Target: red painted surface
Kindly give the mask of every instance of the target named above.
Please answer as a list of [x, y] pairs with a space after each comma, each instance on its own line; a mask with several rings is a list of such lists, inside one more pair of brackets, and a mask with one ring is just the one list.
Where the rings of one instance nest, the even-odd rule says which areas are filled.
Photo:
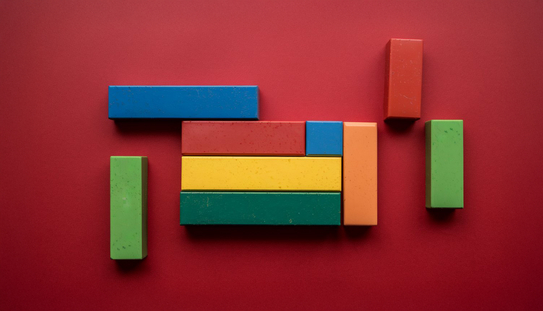
[[249, 122], [245, 121], [182, 121], [181, 140], [181, 146], [182, 154], [187, 155], [276, 155], [305, 156], [305, 121], [292, 121], [288, 122], [272, 121], [253, 121]]
[[423, 41], [419, 39], [403, 39], [391, 38], [387, 45], [386, 73], [385, 98], [385, 119], [419, 119], [421, 115], [422, 73], [423, 51]]
[[[543, 271], [543, 194], [542, 67], [543, 1], [418, 1], [259, 1], [23, 1], [0, 1], [0, 310], [458, 310], [543, 310]], [[378, 123], [378, 179], [379, 225], [368, 229], [212, 227], [187, 228], [179, 226], [180, 146], [180, 121], [108, 121], [107, 86], [111, 84], [203, 85], [259, 84], [262, 120], [334, 120]], [[149, 256], [141, 263], [119, 263], [109, 260], [109, 157], [113, 155], [145, 155], [149, 156], [148, 227]], [[424, 121], [432, 119], [464, 119], [465, 167], [465, 209], [448, 214], [425, 210], [425, 148]], [[421, 120], [404, 126], [383, 123], [385, 45], [391, 37], [421, 38], [425, 41]]]

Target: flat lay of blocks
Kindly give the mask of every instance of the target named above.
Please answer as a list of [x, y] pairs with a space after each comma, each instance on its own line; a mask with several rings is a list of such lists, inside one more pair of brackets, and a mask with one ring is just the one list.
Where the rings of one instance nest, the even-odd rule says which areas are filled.
[[49, 0], [45, 1], [0, 1], [0, 311], [36, 310], [119, 311], [145, 310], [230, 311], [257, 310], [366, 311], [543, 310], [543, 191], [543, 128], [540, 120], [543, 115], [543, 0], [432, 1], [428, 0], [334, 1], [205, 0], [113, 1], [102, 2]]
[[[376, 122], [309, 121], [259, 121], [259, 86], [109, 86], [109, 119], [181, 119], [181, 170], [180, 225], [315, 225], [376, 226], [378, 222], [378, 129]], [[142, 237], [147, 231], [137, 223], [146, 223], [146, 198], [140, 188], [146, 183], [146, 168], [120, 166], [127, 161], [136, 164], [137, 157], [111, 157], [111, 259], [140, 259], [145, 257], [147, 251]], [[426, 207], [430, 209], [439, 208], [463, 208], [463, 131], [462, 120], [431, 120], [426, 123]], [[419, 119], [421, 111], [422, 63], [422, 40], [391, 38], [387, 45], [385, 99], [385, 119]], [[127, 252], [125, 243], [139, 245], [136, 253]], [[117, 220], [122, 217], [131, 220], [134, 215], [142, 217], [122, 224]], [[136, 184], [138, 192], [125, 192]], [[130, 211], [123, 207], [129, 203], [136, 209]], [[127, 236], [138, 237], [138, 241], [126, 240]]]

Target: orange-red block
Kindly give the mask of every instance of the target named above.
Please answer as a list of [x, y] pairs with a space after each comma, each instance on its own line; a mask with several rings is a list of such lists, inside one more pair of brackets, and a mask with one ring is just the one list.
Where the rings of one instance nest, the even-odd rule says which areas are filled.
[[288, 156], [305, 156], [305, 121], [299, 121], [281, 122], [273, 121], [183, 121], [181, 135], [182, 139], [182, 155], [265, 155]]
[[343, 163], [343, 200], [344, 214], [343, 212], [344, 225], [377, 225], [377, 123], [344, 122]]
[[419, 119], [421, 115], [422, 66], [423, 54], [423, 41], [419, 39], [401, 39], [391, 38], [387, 45], [386, 78], [384, 111], [385, 115], [385, 119]]

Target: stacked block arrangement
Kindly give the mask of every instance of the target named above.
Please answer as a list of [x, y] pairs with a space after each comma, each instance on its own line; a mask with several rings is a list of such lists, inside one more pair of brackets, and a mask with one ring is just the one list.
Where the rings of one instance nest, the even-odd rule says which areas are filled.
[[350, 123], [323, 121], [294, 122], [184, 121], [182, 125], [182, 161], [180, 205], [180, 225], [222, 224], [254, 225], [341, 225], [341, 200], [342, 180], [345, 187], [343, 192], [344, 204], [344, 221], [346, 225], [377, 225], [377, 123]]
[[[320, 128], [321, 135], [310, 131], [306, 122], [220, 121], [184, 121], [182, 125], [182, 158], [180, 206], [180, 225], [224, 225], [229, 224], [246, 225], [341, 225], [342, 151], [342, 122], [330, 122], [331, 128]], [[306, 145], [336, 147], [319, 151], [319, 157], [306, 156]], [[332, 135], [326, 131], [336, 131]]]

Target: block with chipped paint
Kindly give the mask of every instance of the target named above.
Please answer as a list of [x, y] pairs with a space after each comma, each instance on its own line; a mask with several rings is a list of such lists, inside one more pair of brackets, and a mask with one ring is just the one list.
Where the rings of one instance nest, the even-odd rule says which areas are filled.
[[259, 102], [258, 86], [109, 86], [109, 119], [116, 119], [238, 119], [257, 120], [259, 116], [258, 106]]
[[262, 191], [341, 191], [341, 158], [337, 157], [242, 157], [203, 156], [182, 156], [182, 169], [181, 190], [205, 190], [226, 191], [239, 190]]
[[180, 192], [180, 225], [331, 225], [336, 226], [340, 225], [341, 205], [341, 192], [213, 192], [207, 191], [203, 192], [184, 191]]
[[147, 255], [147, 157], [137, 156], [112, 156], [110, 159], [110, 258], [115, 260], [134, 259], [144, 259]]
[[425, 123], [426, 145], [426, 208], [453, 208], [460, 209], [464, 207], [464, 162], [463, 139], [463, 120], [430, 120]]
[[261, 155], [284, 156], [305, 156], [305, 121], [183, 121], [181, 133], [182, 142], [181, 146], [183, 155]]

